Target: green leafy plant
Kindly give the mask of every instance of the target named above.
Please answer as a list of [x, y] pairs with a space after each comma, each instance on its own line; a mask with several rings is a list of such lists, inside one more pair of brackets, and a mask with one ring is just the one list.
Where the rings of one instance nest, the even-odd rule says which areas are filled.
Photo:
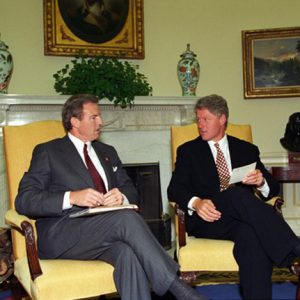
[[79, 56], [72, 60], [71, 61], [71, 65], [68, 64], [53, 75], [55, 82], [54, 87], [57, 92], [63, 95], [71, 95], [79, 93], [88, 93], [96, 95], [101, 99], [106, 98], [117, 106], [118, 104], [123, 108], [133, 105], [135, 96], [146, 96], [152, 94], [152, 88], [149, 84], [146, 77], [142, 74], [136, 71], [136, 67], [126, 61], [120, 61], [116, 58], [96, 57], [87, 57]]

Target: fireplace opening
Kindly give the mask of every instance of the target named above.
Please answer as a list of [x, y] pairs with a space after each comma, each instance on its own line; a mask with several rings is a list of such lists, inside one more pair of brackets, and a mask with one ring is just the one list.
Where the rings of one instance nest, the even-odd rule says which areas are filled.
[[161, 193], [161, 185], [159, 163], [158, 161], [153, 163], [132, 163], [124, 164], [123, 166], [136, 187], [139, 194], [140, 201], [139, 205], [140, 213], [145, 220], [154, 235], [163, 247], [167, 250], [171, 248], [171, 219], [169, 215], [163, 212], [162, 198]]

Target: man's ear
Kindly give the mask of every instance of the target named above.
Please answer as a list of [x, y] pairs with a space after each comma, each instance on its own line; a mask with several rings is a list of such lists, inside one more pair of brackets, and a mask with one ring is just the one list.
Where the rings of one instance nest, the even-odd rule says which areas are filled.
[[72, 128], [78, 128], [80, 124], [80, 122], [78, 118], [74, 117], [72, 117], [70, 121], [72, 126]]
[[226, 114], [222, 114], [219, 119], [220, 121], [220, 123], [222, 126], [226, 124], [227, 120], [227, 119], [225, 115]]

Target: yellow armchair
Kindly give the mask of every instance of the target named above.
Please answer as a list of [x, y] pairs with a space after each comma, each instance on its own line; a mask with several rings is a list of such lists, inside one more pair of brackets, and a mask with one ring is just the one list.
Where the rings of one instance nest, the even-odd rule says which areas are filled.
[[30, 297], [30, 298], [35, 299], [55, 300], [60, 299], [75, 299], [91, 297], [108, 294], [116, 292], [116, 289], [113, 278], [113, 267], [107, 263], [102, 261], [56, 260], [43, 260], [38, 258], [35, 239], [36, 234], [35, 231], [34, 221], [17, 213], [14, 208], [14, 201], [17, 194], [19, 182], [29, 166], [33, 148], [38, 144], [58, 137], [62, 137], [65, 133], [61, 121], [43, 121], [21, 126], [7, 126], [3, 127], [3, 138], [9, 199], [9, 210], [5, 216], [6, 223], [12, 227], [12, 239], [14, 259], [14, 275]]
[[[231, 241], [197, 238], [187, 235], [185, 229], [184, 213], [177, 204], [170, 202], [175, 209], [176, 246], [176, 257], [180, 266], [180, 273], [183, 280], [190, 283], [198, 281], [200, 278], [203, 283], [206, 277], [210, 277], [209, 281], [227, 281], [238, 280], [238, 266], [233, 256], [233, 242]], [[173, 168], [176, 160], [176, 153], [178, 146], [188, 141], [196, 138], [199, 134], [197, 126], [194, 122], [193, 124], [182, 126], [175, 126], [171, 127], [171, 144]], [[231, 135], [252, 143], [252, 133], [250, 125], [244, 125], [228, 124], [227, 133]], [[281, 213], [281, 207], [284, 201], [280, 198], [270, 200], [276, 210]], [[230, 275], [226, 275], [229, 271]]]

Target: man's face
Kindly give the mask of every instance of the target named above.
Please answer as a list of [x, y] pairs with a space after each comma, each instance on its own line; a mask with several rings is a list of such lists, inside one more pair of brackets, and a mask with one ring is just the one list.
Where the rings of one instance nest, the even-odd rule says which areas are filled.
[[204, 109], [197, 109], [196, 112], [197, 126], [198, 124], [199, 131], [203, 140], [208, 141], [212, 140], [216, 142], [220, 140], [224, 135], [225, 134], [226, 122], [226, 118], [224, 114], [220, 115], [222, 116], [217, 116], [213, 114], [207, 109], [203, 108]]
[[84, 142], [92, 141], [97, 139], [99, 137], [102, 124], [102, 119], [100, 113], [99, 107], [97, 104], [93, 103], [87, 103], [83, 105], [83, 112], [81, 120], [77, 118], [73, 117], [71, 120], [73, 127], [71, 131], [72, 135], [73, 134]]

